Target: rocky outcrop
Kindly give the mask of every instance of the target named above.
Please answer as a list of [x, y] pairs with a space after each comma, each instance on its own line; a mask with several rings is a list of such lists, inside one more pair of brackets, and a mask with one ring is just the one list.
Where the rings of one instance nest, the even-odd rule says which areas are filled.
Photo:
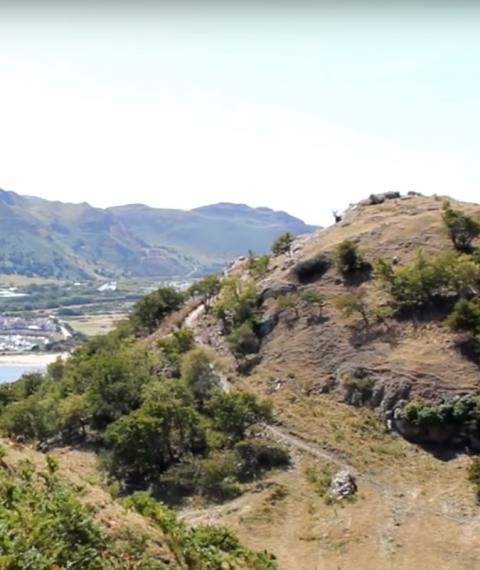
[[329, 496], [337, 500], [342, 500], [351, 497], [356, 493], [358, 489], [354, 475], [348, 470], [340, 470], [332, 479], [329, 490]]
[[262, 289], [260, 293], [260, 298], [262, 303], [269, 299], [275, 299], [282, 295], [293, 293], [297, 290], [297, 285], [291, 282], [269, 280], [264, 282]]
[[401, 197], [400, 192], [394, 191], [391, 191], [383, 193], [377, 194], [372, 194], [367, 198], [363, 200], [358, 203], [359, 206], [365, 206], [381, 204], [388, 200], [397, 199]]

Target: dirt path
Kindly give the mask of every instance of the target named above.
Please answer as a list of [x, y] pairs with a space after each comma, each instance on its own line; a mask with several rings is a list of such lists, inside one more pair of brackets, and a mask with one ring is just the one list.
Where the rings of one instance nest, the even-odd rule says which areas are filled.
[[[470, 524], [476, 527], [480, 527], [480, 515], [472, 517], [458, 516], [426, 507], [420, 505], [417, 497], [410, 497], [402, 491], [395, 489], [380, 482], [369, 473], [360, 471], [354, 467], [347, 461], [341, 457], [340, 452], [326, 448], [313, 442], [308, 441], [297, 435], [293, 434], [283, 427], [264, 424], [260, 426], [270, 435], [271, 439], [284, 444], [291, 449], [333, 464], [342, 469], [348, 469], [358, 480], [362, 481], [376, 491], [386, 496], [391, 500], [400, 504], [402, 509], [408, 511], [413, 511], [420, 514], [440, 517], [462, 525]], [[195, 330], [197, 321], [205, 313], [205, 308], [202, 303], [192, 311], [184, 320], [184, 326], [193, 328], [195, 341], [199, 344], [206, 346], [203, 342], [200, 334]], [[227, 393], [232, 391], [233, 387], [225, 375], [220, 373], [220, 386]], [[189, 519], [188, 515], [183, 514], [185, 518]], [[196, 510], [197, 516], [201, 512]]]

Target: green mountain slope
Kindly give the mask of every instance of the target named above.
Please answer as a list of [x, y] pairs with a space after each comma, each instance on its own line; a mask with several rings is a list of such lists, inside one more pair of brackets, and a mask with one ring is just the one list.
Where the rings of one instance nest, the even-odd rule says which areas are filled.
[[86, 203], [72, 204], [51, 201], [0, 190], [0, 274], [16, 274], [34, 276], [80, 279], [96, 277], [138, 276], [185, 277], [220, 269], [230, 259], [251, 249], [257, 252], [265, 251], [275, 237], [284, 232], [303, 233], [316, 229], [287, 214], [263, 208], [254, 209], [243, 205], [219, 204], [188, 211], [151, 208], [143, 205], [129, 205], [106, 209], [95, 208]]

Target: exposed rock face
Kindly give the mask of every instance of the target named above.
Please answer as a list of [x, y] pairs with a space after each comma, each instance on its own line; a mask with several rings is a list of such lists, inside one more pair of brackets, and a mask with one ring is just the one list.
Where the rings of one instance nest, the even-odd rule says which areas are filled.
[[411, 389], [411, 381], [397, 376], [392, 378], [386, 373], [379, 373], [364, 367], [348, 363], [341, 366], [336, 370], [335, 376], [336, 384], [340, 387], [343, 400], [351, 405], [357, 406], [366, 406], [372, 408], [379, 408], [385, 412], [396, 408], [400, 402], [404, 402], [409, 396]]
[[358, 203], [358, 205], [363, 206], [374, 205], [381, 204], [387, 200], [395, 199], [400, 198], [400, 192], [394, 191], [390, 191], [385, 193], [375, 194], [371, 194], [368, 198], [363, 200]]
[[258, 323], [255, 330], [257, 334], [260, 338], [263, 338], [271, 333], [277, 325], [279, 320], [279, 314], [275, 311], [269, 311], [264, 315], [262, 320]]
[[358, 488], [356, 482], [354, 475], [348, 470], [339, 471], [333, 478], [330, 485], [329, 494], [332, 498], [339, 500], [352, 496], [356, 493]]
[[268, 299], [277, 298], [282, 295], [287, 294], [293, 293], [297, 290], [297, 286], [293, 283], [289, 282], [285, 282], [272, 280], [269, 280], [264, 283], [264, 285], [260, 294], [261, 301], [263, 302]]

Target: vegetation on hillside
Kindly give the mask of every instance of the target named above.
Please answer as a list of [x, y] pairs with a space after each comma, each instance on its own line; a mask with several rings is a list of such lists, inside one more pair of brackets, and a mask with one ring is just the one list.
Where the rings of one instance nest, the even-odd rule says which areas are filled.
[[[138, 338], [155, 330], [166, 316], [179, 307], [186, 295], [171, 288], [163, 288], [146, 296], [135, 305], [129, 318], [108, 335], [95, 337], [75, 350], [65, 363], [58, 362], [50, 366], [46, 375], [30, 374], [13, 384], [0, 387], [0, 426], [5, 433], [40, 442], [55, 441], [81, 442], [87, 439], [96, 442], [102, 450], [103, 462], [110, 475], [126, 485], [154, 485], [167, 491], [175, 486], [177, 495], [196, 492], [210, 499], [220, 500], [239, 492], [244, 470], [238, 444], [247, 438], [249, 430], [255, 424], [272, 419], [270, 405], [247, 393], [224, 394], [220, 388], [221, 365], [212, 349], [195, 345], [192, 333], [187, 329], [179, 329], [158, 341], [155, 349], [147, 350]], [[257, 297], [253, 283], [240, 283], [225, 279], [215, 310], [221, 312], [236, 336], [238, 349], [249, 350], [250, 338], [242, 336], [242, 328], [254, 317]], [[194, 476], [199, 482], [195, 490], [185, 481]], [[229, 487], [223, 483], [226, 477], [230, 482]]]
[[169, 551], [174, 565], [162, 562], [155, 551], [155, 547], [139, 529], [122, 528], [121, 521], [117, 521], [115, 532], [107, 531], [96, 521], [93, 509], [82, 504], [77, 490], [63, 482], [57, 474], [57, 465], [54, 459], [48, 456], [46, 468], [39, 471], [27, 459], [15, 467], [9, 464], [3, 449], [0, 467], [0, 567], [6, 570], [78, 568], [84, 570], [112, 570], [116, 569], [159, 570], [178, 568], [223, 570], [226, 566], [254, 570], [274, 570], [277, 566], [268, 554], [255, 553], [243, 547], [232, 533], [221, 527], [205, 526], [189, 529], [177, 519], [174, 512], [145, 493], [136, 493], [124, 501], [124, 507], [138, 512], [152, 520], [160, 529], [155, 541], [163, 542], [164, 551]]

